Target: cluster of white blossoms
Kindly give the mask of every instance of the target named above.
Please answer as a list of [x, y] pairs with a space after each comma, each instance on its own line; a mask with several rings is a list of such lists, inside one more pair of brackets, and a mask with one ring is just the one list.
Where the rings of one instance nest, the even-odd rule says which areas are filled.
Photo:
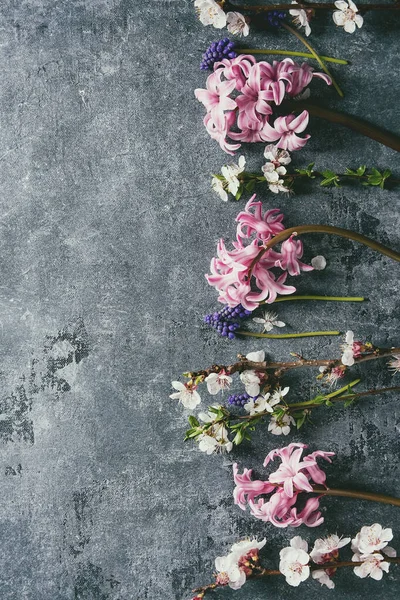
[[[308, 543], [298, 535], [290, 541], [290, 545], [280, 551], [280, 559], [279, 570], [285, 577], [289, 585], [296, 587], [311, 576], [332, 590], [335, 586], [331, 578], [335, 571], [335, 565], [338, 561], [340, 549], [351, 542], [351, 548], [354, 553], [352, 558], [352, 562], [363, 563], [353, 568], [355, 575], [361, 578], [370, 577], [376, 580], [381, 580], [384, 572], [388, 572], [390, 563], [385, 560], [385, 556], [396, 557], [396, 551], [391, 547], [387, 546], [388, 542], [394, 537], [391, 528], [383, 529], [381, 525], [377, 523], [370, 526], [364, 526], [354, 539], [348, 538], [340, 538], [336, 535], [331, 535], [323, 539], [317, 539], [312, 550], [308, 553]], [[328, 568], [314, 569], [312, 563], [319, 565], [329, 564]]]
[[370, 526], [364, 526], [352, 541], [351, 547], [354, 554], [352, 558], [352, 562], [362, 562], [362, 565], [355, 567], [353, 572], [360, 578], [370, 577], [376, 580], [381, 580], [383, 576], [383, 572], [389, 572], [390, 563], [384, 560], [384, 555], [388, 557], [396, 557], [396, 550], [386, 544], [393, 539], [393, 533], [391, 528], [383, 529], [381, 525], [377, 523]]
[[265, 147], [264, 156], [268, 162], [261, 168], [267, 181], [269, 189], [274, 193], [285, 192], [289, 192], [289, 188], [284, 186], [284, 181], [281, 177], [287, 173], [285, 166], [291, 162], [291, 158], [289, 152], [285, 150], [280, 150], [274, 145], [272, 144]]
[[219, 4], [214, 0], [195, 0], [194, 5], [200, 21], [205, 26], [211, 25], [217, 29], [221, 29], [226, 26], [230, 34], [246, 37], [249, 33], [249, 27], [247, 19], [240, 12], [231, 12], [225, 13]]
[[[212, 425], [195, 440], [199, 443], [199, 449], [209, 455], [220, 452], [221, 453], [230, 453], [233, 447], [233, 443], [229, 440], [227, 428], [222, 423], [216, 423]], [[206, 413], [202, 412], [198, 416], [203, 423], [212, 423], [215, 419], [215, 413], [211, 412]], [[217, 410], [221, 408], [219, 405], [213, 405], [213, 408]]]
[[246, 581], [246, 576], [252, 571], [245, 566], [248, 559], [258, 559], [258, 552], [266, 543], [265, 539], [259, 542], [255, 539], [250, 540], [245, 540], [234, 544], [231, 549], [228, 555], [215, 558], [215, 566], [218, 573], [216, 579], [218, 585], [227, 585], [232, 589], [236, 590], [242, 587]]
[[240, 182], [237, 176], [244, 171], [246, 161], [244, 156], [240, 156], [238, 160], [238, 164], [222, 165], [221, 172], [224, 179], [223, 180], [215, 176], [212, 179], [211, 187], [220, 197], [224, 202], [228, 201], [228, 192], [235, 196], [236, 196], [240, 186]]

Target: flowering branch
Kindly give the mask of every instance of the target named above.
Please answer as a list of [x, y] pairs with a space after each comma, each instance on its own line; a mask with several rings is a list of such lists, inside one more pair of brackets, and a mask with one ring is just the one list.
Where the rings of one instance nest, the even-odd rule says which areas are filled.
[[[277, 10], [289, 10], [294, 8], [293, 3], [282, 3], [266, 5], [257, 5], [253, 6], [245, 5], [240, 5], [229, 1], [224, 4], [236, 10], [242, 10], [248, 12], [260, 13], [263, 12], [271, 12]], [[397, 3], [386, 3], [364, 4], [357, 3], [357, 7], [359, 12], [365, 13], [371, 11], [391, 11], [400, 9], [400, 5]], [[338, 9], [334, 3], [321, 3], [309, 1], [305, 2], [296, 2], [296, 7], [305, 10], [317, 10], [330, 11]]]
[[[257, 372], [265, 372], [272, 370], [278, 373], [304, 367], [325, 367], [331, 369], [343, 365], [341, 358], [331, 359], [306, 359], [299, 355], [295, 354], [297, 360], [284, 362], [268, 362], [264, 360], [260, 362], [256, 362], [248, 359], [244, 356], [239, 354], [239, 361], [228, 366], [214, 365], [206, 369], [202, 370], [185, 373], [186, 376], [192, 379], [203, 377], [205, 378], [212, 373], [217, 374], [223, 372], [229, 375], [236, 373], [241, 373], [248, 370], [253, 370]], [[369, 353], [354, 358], [354, 365], [360, 364], [367, 361], [385, 358], [395, 355], [400, 354], [400, 347], [386, 348], [376, 348]]]
[[[186, 432], [185, 441], [191, 439], [197, 442], [201, 451], [211, 454], [219, 451], [230, 452], [234, 446], [251, 439], [250, 432], [267, 417], [269, 420], [268, 431], [275, 435], [288, 435], [293, 425], [299, 430], [310, 417], [311, 411], [318, 407], [325, 406], [331, 407], [334, 403], [341, 402], [346, 408], [364, 396], [371, 396], [389, 392], [400, 391], [400, 386], [366, 390], [355, 394], [352, 388], [359, 383], [361, 379], [356, 379], [337, 390], [328, 393], [320, 392], [313, 399], [292, 403], [288, 402], [286, 397], [290, 389], [282, 383], [283, 376], [291, 369], [302, 367], [319, 367], [320, 374], [316, 378], [324, 380], [332, 386], [345, 376], [348, 367], [370, 360], [392, 356], [387, 366], [395, 373], [400, 372], [400, 348], [383, 349], [375, 347], [370, 343], [364, 343], [354, 340], [353, 332], [348, 331], [346, 335], [346, 343], [341, 346], [343, 354], [340, 359], [322, 359], [307, 360], [300, 355], [294, 354], [297, 360], [289, 362], [266, 362], [264, 351], [252, 352], [245, 356], [239, 354], [239, 361], [229, 366], [213, 365], [207, 369], [183, 373], [188, 380], [185, 384], [178, 381], [171, 382], [176, 391], [169, 397], [179, 400], [186, 408], [193, 409], [202, 401], [197, 389], [204, 382], [210, 395], [215, 396], [220, 392], [230, 388], [233, 381], [232, 375], [238, 373], [246, 391], [229, 395], [226, 401], [226, 405], [237, 410], [233, 411], [218, 403], [208, 407], [208, 412], [189, 416], [190, 429]], [[238, 408], [248, 414], [237, 413]]]
[[[320, 186], [325, 187], [333, 186], [340, 187], [343, 179], [358, 182], [364, 186], [386, 188], [388, 183], [395, 185], [400, 184], [400, 179], [395, 179], [388, 168], [381, 172], [375, 166], [368, 170], [366, 166], [360, 166], [355, 170], [347, 168], [344, 173], [338, 173], [329, 169], [321, 171], [314, 170], [315, 162], [311, 163], [305, 168], [300, 168], [290, 173], [276, 160], [265, 163], [262, 168], [264, 175], [243, 171], [236, 175], [238, 185], [234, 199], [239, 200], [245, 191], [252, 192], [256, 185], [267, 184], [271, 192], [292, 192], [295, 182], [302, 179], [308, 180], [321, 179]], [[228, 164], [223, 167], [226, 174], [228, 169], [228, 179], [222, 174], [213, 174], [212, 187], [225, 201], [231, 188], [232, 175]], [[267, 146], [264, 154], [279, 155], [278, 151], [271, 146]], [[289, 153], [285, 153], [287, 162], [291, 161]], [[281, 184], [277, 186], [277, 178], [281, 180]]]
[[[284, 576], [287, 583], [295, 588], [310, 577], [330, 589], [335, 589], [334, 576], [339, 568], [352, 567], [355, 575], [361, 578], [370, 577], [376, 580], [382, 579], [384, 572], [388, 573], [391, 564], [400, 564], [400, 559], [396, 555], [396, 550], [387, 544], [393, 539], [392, 529], [384, 528], [378, 523], [368, 526], [363, 526], [353, 539], [332, 534], [316, 540], [311, 550], [306, 541], [299, 536], [292, 538], [289, 545], [279, 552], [279, 569], [262, 568], [259, 552], [266, 544], [266, 540], [247, 539], [234, 543], [227, 555], [215, 558], [215, 582], [194, 589], [195, 597], [191, 600], [202, 600], [208, 592], [226, 586], [234, 590], [240, 589], [248, 580], [272, 576]], [[340, 556], [340, 551], [351, 542], [352, 560], [343, 560]]]

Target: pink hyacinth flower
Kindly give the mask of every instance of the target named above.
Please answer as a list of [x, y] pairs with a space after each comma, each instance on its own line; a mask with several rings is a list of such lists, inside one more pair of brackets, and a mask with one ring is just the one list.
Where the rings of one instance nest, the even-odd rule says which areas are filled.
[[322, 79], [328, 85], [332, 84], [331, 78], [324, 73], [320, 72], [314, 72], [314, 70], [308, 63], [304, 63], [300, 66], [296, 65], [292, 72], [291, 82], [287, 87], [287, 92], [289, 96], [293, 97], [297, 96], [302, 93], [309, 84], [314, 77]]
[[[295, 491], [303, 491], [312, 492], [313, 489], [306, 475], [303, 471], [307, 464], [306, 462], [300, 460], [303, 453], [303, 448], [293, 449], [288, 456], [281, 456], [282, 463], [276, 472], [272, 473], [269, 477], [269, 482], [277, 484], [282, 484], [285, 494], [291, 498], [295, 493]], [[312, 466], [312, 460], [309, 460], [308, 466]], [[315, 460], [313, 464], [317, 464]]]
[[265, 124], [268, 120], [268, 117], [260, 115], [257, 121], [249, 118], [245, 111], [241, 111], [238, 115], [237, 120], [237, 125], [240, 130], [239, 132], [235, 131], [229, 131], [229, 137], [233, 140], [243, 142], [263, 142], [263, 136], [262, 132]]
[[272, 65], [269, 63], [264, 61], [259, 63], [260, 65], [261, 81], [262, 89], [269, 91], [271, 95], [269, 99], [274, 101], [279, 106], [285, 97], [286, 90], [286, 86], [291, 87], [292, 83], [292, 73], [296, 66], [294, 62], [290, 59], [285, 59], [282, 61], [274, 61]]
[[258, 121], [261, 115], [268, 115], [272, 114], [272, 109], [269, 103], [273, 96], [267, 91], [261, 89], [260, 64], [255, 64], [251, 69], [247, 81], [241, 90], [241, 94], [235, 99], [240, 112], [244, 112], [250, 121]]
[[232, 111], [237, 107], [236, 102], [231, 98], [229, 96], [235, 87], [235, 81], [221, 81], [221, 72], [214, 72], [207, 78], [206, 87], [208, 89], [196, 89], [194, 93], [196, 97], [205, 107], [217, 127], [221, 127], [223, 125], [224, 115], [224, 111]]
[[234, 151], [240, 148], [241, 144], [231, 144], [227, 142], [227, 136], [230, 128], [233, 124], [235, 120], [235, 113], [233, 111], [224, 113], [222, 118], [218, 120], [218, 124], [214, 122], [210, 112], [205, 116], [203, 122], [211, 138], [216, 140], [219, 144], [222, 150], [230, 155], [234, 155]]
[[320, 497], [314, 497], [308, 499], [303, 510], [298, 514], [298, 519], [305, 525], [309, 527], [316, 527], [323, 523], [324, 519], [319, 509]]
[[224, 59], [221, 61], [214, 64], [214, 71], [219, 70], [226, 80], [233, 81], [235, 82], [235, 87], [237, 91], [241, 91], [247, 80], [251, 69], [254, 64], [256, 64], [256, 58], [251, 55], [240, 55], [233, 59]]
[[237, 233], [238, 237], [245, 238], [249, 238], [254, 234], [256, 238], [262, 241], [267, 241], [285, 229], [285, 227], [282, 223], [284, 216], [279, 209], [271, 209], [262, 214], [262, 202], [254, 200], [256, 196], [255, 193], [246, 204], [245, 209], [237, 215], [236, 220], [238, 222]]
[[298, 150], [304, 147], [311, 135], [307, 135], [303, 138], [298, 137], [296, 134], [301, 133], [306, 129], [309, 121], [309, 114], [305, 109], [301, 114], [296, 117], [295, 115], [291, 114], [285, 117], [278, 117], [274, 122], [274, 128], [269, 123], [265, 123], [262, 134], [263, 134], [265, 141], [273, 142], [277, 142], [277, 147], [285, 150], [294, 151]]
[[238, 474], [238, 466], [235, 462], [233, 466], [234, 480], [236, 486], [233, 493], [234, 499], [234, 503], [239, 506], [244, 511], [248, 502], [253, 501], [258, 496], [269, 493], [275, 490], [275, 486], [271, 485], [269, 482], [257, 480], [251, 480], [252, 469], [247, 469], [245, 468], [242, 474]]
[[300, 275], [301, 271], [310, 271], [314, 270], [314, 267], [307, 265], [299, 260], [303, 254], [303, 245], [301, 240], [294, 240], [294, 233], [291, 237], [283, 242], [281, 248], [281, 258], [275, 264], [283, 270], [287, 270], [290, 275], [295, 276]]
[[335, 456], [334, 452], [316, 451], [304, 457], [304, 462], [308, 465], [305, 469], [311, 478], [316, 484], [325, 485], [326, 479], [326, 473], [320, 468], [316, 462], [316, 460], [318, 457], [322, 458], [330, 463], [332, 462], [330, 458], [331, 456]]

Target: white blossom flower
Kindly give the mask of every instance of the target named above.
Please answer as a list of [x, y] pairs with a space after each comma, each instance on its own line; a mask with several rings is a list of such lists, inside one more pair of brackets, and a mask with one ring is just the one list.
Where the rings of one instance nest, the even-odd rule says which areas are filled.
[[209, 25], [213, 25], [214, 28], [221, 29], [226, 26], [227, 17], [225, 13], [219, 5], [218, 3], [213, 0], [195, 0], [194, 5], [199, 18], [202, 24], [206, 26]]
[[169, 397], [172, 399], [176, 399], [186, 408], [190, 409], [194, 409], [201, 401], [200, 395], [196, 390], [196, 386], [189, 386], [178, 381], [173, 381], [172, 386], [177, 392], [170, 395]]
[[312, 572], [312, 578], [318, 580], [321, 585], [326, 585], [328, 589], [332, 589], [336, 588], [334, 583], [329, 576], [326, 570], [316, 570]]
[[311, 264], [315, 270], [324, 270], [326, 266], [326, 260], [324, 256], [320, 255], [318, 255], [311, 259]]
[[237, 554], [231, 553], [226, 556], [215, 558], [215, 566], [218, 573], [216, 580], [217, 584], [224, 585], [229, 585], [230, 588], [236, 590], [243, 586], [246, 580], [246, 575], [244, 571], [239, 568]]
[[396, 354], [392, 356], [392, 360], [391, 360], [388, 362], [389, 370], [393, 371], [393, 374], [400, 373], [400, 354]]
[[353, 555], [352, 560], [354, 562], [362, 562], [363, 564], [354, 568], [353, 570], [356, 576], [361, 578], [370, 577], [376, 580], [382, 580], [384, 570], [387, 573], [389, 570], [390, 563], [386, 562], [381, 554], [377, 553], [365, 555], [361, 555], [357, 553]]
[[276, 183], [281, 179], [279, 178], [287, 173], [285, 166], [280, 166], [276, 167], [271, 161], [262, 166], [262, 170], [264, 174], [264, 176], [268, 183]]
[[295, 425], [295, 421], [292, 416], [288, 415], [289, 414], [285, 414], [278, 419], [274, 416], [272, 416], [270, 422], [268, 426], [268, 430], [271, 434], [276, 435], [288, 435], [290, 432], [290, 426]]
[[251, 352], [246, 355], [246, 359], [249, 361], [254, 362], [263, 362], [265, 359], [265, 351], [261, 350], [262, 351], [257, 351]]
[[228, 12], [226, 16], [227, 26], [229, 33], [240, 36], [246, 37], [249, 33], [249, 26], [245, 17], [241, 13], [237, 12]]
[[342, 0], [337, 0], [334, 5], [340, 10], [333, 12], [333, 20], [337, 26], [342, 26], [346, 32], [351, 33], [355, 31], [356, 27], [361, 28], [363, 24], [363, 17], [358, 14], [358, 9], [354, 2], [351, 0], [346, 1]]
[[273, 406], [277, 404], [283, 400], [284, 396], [286, 396], [290, 389], [289, 387], [285, 387], [283, 390], [280, 386], [274, 392], [271, 399], [270, 404]]
[[265, 412], [272, 413], [274, 404], [268, 401], [271, 395], [268, 393], [264, 395], [259, 395], [255, 398], [250, 399], [248, 403], [245, 404], [243, 408], [248, 412], [251, 416], [256, 414]]
[[289, 547], [283, 548], [280, 552], [280, 557], [279, 570], [285, 576], [287, 584], [296, 587], [310, 576], [310, 568], [308, 565], [310, 558], [308, 554], [308, 543], [299, 536], [297, 536], [291, 540]]
[[221, 168], [221, 172], [225, 179], [227, 186], [228, 191], [234, 196], [237, 194], [240, 184], [239, 180], [236, 176], [244, 171], [245, 165], [245, 159], [244, 155], [239, 157], [238, 164], [225, 165]]
[[290, 153], [285, 150], [278, 149], [276, 145], [270, 144], [265, 147], [264, 153], [264, 157], [269, 161], [275, 164], [275, 166], [279, 166], [279, 164], [286, 165], [290, 163], [291, 161]]
[[381, 550], [387, 546], [388, 542], [392, 540], [393, 536], [392, 528], [383, 529], [379, 523], [376, 523], [370, 526], [363, 526], [352, 541], [351, 547], [352, 551], [363, 555], [368, 555]]
[[260, 379], [254, 370], [247, 370], [240, 373], [240, 378], [245, 387], [246, 393], [250, 396], [257, 396], [260, 391]]
[[231, 553], [237, 556], [240, 558], [248, 554], [252, 550], [256, 549], [259, 550], [264, 547], [266, 543], [266, 539], [265, 538], [259, 542], [255, 539], [249, 540], [243, 540], [232, 545], [231, 549]]
[[225, 371], [222, 371], [218, 373], [212, 373], [208, 375], [205, 379], [207, 386], [208, 391], [211, 395], [215, 395], [219, 392], [229, 388], [232, 382], [232, 378], [230, 376], [226, 375]]
[[228, 194], [225, 189], [224, 184], [221, 180], [216, 177], [212, 178], [211, 186], [214, 192], [216, 192], [220, 197], [223, 201], [227, 202], [228, 200]]
[[280, 179], [277, 182], [268, 184], [269, 190], [274, 193], [277, 194], [280, 192], [290, 192], [290, 189], [284, 186], [284, 181]]
[[[311, 32], [311, 28], [309, 22], [308, 16], [306, 10], [300, 9], [292, 9], [288, 11], [290, 15], [295, 17], [292, 22], [297, 25], [298, 28], [305, 27], [305, 34], [308, 38]], [[297, 4], [296, 0], [292, 0], [292, 4], [296, 5]]]
[[338, 550], [348, 544], [352, 540], [349, 537], [345, 538], [341, 538], [333, 533], [325, 538], [317, 539], [311, 552], [310, 551], [310, 556], [313, 561], [318, 564], [322, 564], [325, 562], [330, 562], [332, 557], [333, 558], [338, 555]]
[[252, 319], [255, 323], [263, 325], [263, 331], [271, 331], [275, 326], [280, 328], [285, 327], [285, 323], [281, 321], [277, 320], [278, 316], [275, 312], [265, 312], [262, 317], [256, 317]]
[[347, 365], [345, 366], [350, 366], [354, 365], [353, 345], [354, 343], [354, 335], [352, 331], [346, 331], [345, 343], [340, 347], [343, 351], [343, 356], [342, 354], [341, 360], [342, 364]]
[[[206, 432], [197, 437], [197, 441], [199, 444], [199, 449], [209, 455], [219, 452], [232, 452], [233, 444], [228, 437], [228, 431], [222, 423], [218, 423], [208, 428]], [[202, 412], [199, 417], [203, 416]]]

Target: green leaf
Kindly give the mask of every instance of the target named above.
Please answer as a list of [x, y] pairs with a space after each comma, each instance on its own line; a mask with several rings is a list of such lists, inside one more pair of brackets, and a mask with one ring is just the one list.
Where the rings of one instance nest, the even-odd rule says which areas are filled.
[[313, 162], [314, 163], [310, 163], [307, 168], [301, 169], [295, 169], [295, 172], [299, 173], [301, 175], [306, 176], [310, 178], [315, 178], [315, 175], [313, 175], [314, 171], [313, 170], [315, 163]]
[[297, 419], [296, 420], [296, 425], [298, 430], [302, 427], [305, 421], [307, 414], [306, 412], [303, 412], [301, 416]]
[[225, 177], [221, 174], [212, 174], [212, 177], [217, 179], [221, 181], [225, 181]]
[[317, 395], [316, 397], [312, 399], [312, 404], [319, 405], [321, 405], [325, 403], [325, 396], [321, 395]]
[[340, 180], [338, 175], [332, 171], [330, 170], [326, 170], [322, 172], [322, 174], [324, 178], [319, 185], [323, 186], [327, 186], [334, 185], [335, 187], [339, 187], [339, 182]]
[[243, 432], [242, 429], [239, 429], [236, 434], [233, 440], [233, 444], [236, 445], [237, 445], [241, 444], [245, 437]]
[[256, 180], [253, 179], [249, 181], [245, 186], [246, 191], [250, 193], [253, 192], [254, 189], [256, 184]]
[[192, 415], [188, 417], [189, 424], [190, 424], [192, 428], [200, 426], [199, 425], [199, 421]]
[[238, 191], [235, 196], [235, 200], [238, 201], [239, 201], [243, 193], [244, 189], [245, 188], [241, 185], [240, 184]]
[[329, 407], [333, 406], [333, 402], [332, 402], [328, 399], [326, 399], [325, 405]]
[[359, 177], [363, 176], [366, 170], [366, 166], [360, 166], [356, 171], [346, 168], [345, 173], [347, 175], [357, 176]]
[[184, 441], [186, 441], [189, 439], [196, 437], [202, 433], [202, 430], [198, 428], [192, 428], [186, 431]]
[[344, 407], [347, 407], [354, 403], [354, 397], [352, 398], [350, 398], [344, 402]]

